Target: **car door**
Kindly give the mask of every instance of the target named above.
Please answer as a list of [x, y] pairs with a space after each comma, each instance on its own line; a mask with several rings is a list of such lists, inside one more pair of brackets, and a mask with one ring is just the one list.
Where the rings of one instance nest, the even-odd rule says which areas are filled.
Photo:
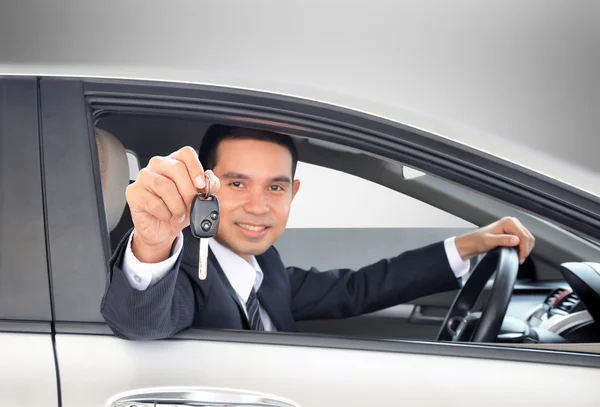
[[[597, 355], [522, 349], [480, 344], [476, 345], [359, 338], [342, 335], [319, 335], [190, 329], [170, 339], [151, 341], [126, 341], [114, 336], [100, 315], [100, 303], [104, 290], [110, 246], [93, 129], [98, 117], [124, 109], [146, 115], [161, 107], [162, 114], [189, 114], [193, 111], [215, 120], [232, 119], [227, 107], [235, 106], [236, 117], [261, 117], [259, 111], [269, 111], [274, 100], [263, 94], [238, 90], [234, 93], [219, 88], [148, 83], [43, 78], [40, 83], [42, 154], [48, 229], [48, 249], [51, 269], [56, 351], [63, 407], [90, 405], [153, 405], [156, 400], [169, 400], [170, 405], [198, 404], [252, 405], [249, 401], [262, 399], [265, 406], [290, 406], [438, 405], [442, 403], [465, 406], [569, 403], [576, 397], [580, 405], [595, 405], [599, 397], [600, 364]], [[322, 106], [311, 112], [324, 117], [333, 113]], [[292, 112], [304, 106], [286, 98]]]
[[38, 112], [38, 92], [35, 78], [0, 78], [0, 404], [8, 406], [59, 406], [59, 400], [51, 324], [52, 318], [46, 245], [41, 166]]

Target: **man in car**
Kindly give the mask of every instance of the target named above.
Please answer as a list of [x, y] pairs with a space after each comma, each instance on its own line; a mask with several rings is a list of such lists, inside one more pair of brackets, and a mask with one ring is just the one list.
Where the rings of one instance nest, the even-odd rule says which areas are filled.
[[[189, 327], [295, 332], [295, 322], [301, 320], [346, 318], [386, 308], [427, 295], [459, 288], [459, 278], [469, 270], [469, 258], [501, 246], [517, 247], [521, 264], [535, 245], [533, 235], [515, 218], [505, 218], [482, 228], [385, 259], [357, 270], [339, 269], [324, 271], [284, 266], [274, 245], [285, 229], [292, 202], [300, 186], [300, 180], [294, 178], [298, 156], [290, 136], [259, 130], [217, 125], [210, 128], [203, 139], [199, 156], [188, 146], [165, 157], [153, 157], [126, 192], [134, 227], [122, 240], [111, 259], [106, 291], [101, 306], [101, 312], [114, 333], [121, 338], [140, 340], [167, 338]], [[204, 281], [198, 277], [199, 241], [190, 232], [190, 206], [196, 195], [206, 187], [205, 173], [211, 182], [211, 189], [219, 199], [221, 219], [217, 234], [210, 241], [208, 273]]]

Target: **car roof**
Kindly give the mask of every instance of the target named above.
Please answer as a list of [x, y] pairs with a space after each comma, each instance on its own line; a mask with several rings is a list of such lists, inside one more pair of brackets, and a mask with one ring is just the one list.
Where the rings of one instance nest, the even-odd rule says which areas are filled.
[[349, 108], [402, 123], [478, 149], [510, 161], [600, 196], [600, 164], [595, 156], [600, 149], [600, 98], [598, 87], [600, 24], [597, 24], [598, 2], [519, 2], [516, 8], [500, 2], [436, 2], [399, 2], [377, 1], [338, 4], [333, 2], [192, 2], [179, 0], [161, 3], [107, 1], [102, 3], [58, 0], [51, 2], [4, 2], [0, 7], [0, 75], [37, 75], [154, 80], [233, 87], [293, 96]]

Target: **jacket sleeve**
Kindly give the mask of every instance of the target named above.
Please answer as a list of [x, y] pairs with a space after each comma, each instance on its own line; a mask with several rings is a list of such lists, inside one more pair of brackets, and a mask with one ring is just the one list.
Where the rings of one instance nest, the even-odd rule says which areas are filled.
[[187, 274], [181, 270], [183, 254], [186, 249], [184, 246], [173, 268], [161, 279], [152, 286], [142, 291], [133, 288], [127, 279], [121, 266], [130, 230], [121, 241], [110, 260], [105, 292], [101, 304], [101, 314], [116, 336], [124, 339], [137, 340], [148, 340], [168, 338], [192, 325], [194, 310], [198, 308], [194, 295], [191, 282]]
[[294, 267], [287, 268], [292, 296], [292, 310], [295, 320], [334, 319], [351, 317], [380, 310], [431, 294], [458, 289], [460, 285], [451, 268], [446, 255], [443, 242], [438, 242], [418, 249], [407, 251], [395, 257], [381, 260], [375, 263], [356, 270], [346, 269], [337, 269], [322, 271], [312, 268], [306, 270]]

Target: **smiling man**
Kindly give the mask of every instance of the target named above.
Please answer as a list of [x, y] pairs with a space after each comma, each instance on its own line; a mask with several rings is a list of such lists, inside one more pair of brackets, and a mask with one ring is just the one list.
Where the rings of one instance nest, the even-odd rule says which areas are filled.
[[[203, 139], [199, 157], [191, 147], [185, 147], [166, 157], [153, 157], [126, 192], [134, 227], [122, 240], [111, 259], [106, 292], [102, 301], [101, 312], [115, 335], [126, 339], [143, 340], [167, 338], [189, 327], [263, 330], [270, 331], [296, 331], [295, 322], [300, 320], [345, 318], [379, 310], [427, 295], [459, 288], [458, 279], [468, 271], [469, 259], [499, 246], [517, 246], [522, 263], [534, 246], [534, 237], [515, 218], [506, 218], [456, 238], [452, 237], [415, 250], [408, 251], [357, 270], [339, 269], [324, 271], [284, 266], [274, 245], [285, 229], [293, 200], [300, 187], [300, 181], [294, 178], [298, 156], [290, 136], [252, 129], [215, 125], [210, 128]], [[191, 204], [197, 193], [205, 187], [205, 173], [210, 177], [212, 191], [219, 197], [221, 217], [217, 235], [210, 241], [208, 276], [204, 281], [198, 278], [198, 242], [189, 229]]]

